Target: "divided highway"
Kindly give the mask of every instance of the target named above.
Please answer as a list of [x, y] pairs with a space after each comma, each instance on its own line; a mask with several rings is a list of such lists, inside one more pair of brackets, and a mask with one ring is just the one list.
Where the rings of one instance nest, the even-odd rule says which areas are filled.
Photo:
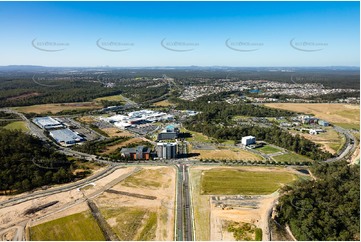
[[189, 187], [189, 181], [188, 166], [179, 163], [178, 168], [177, 194], [177, 206], [176, 229], [176, 241], [193, 241], [193, 216], [191, 206], [191, 197]]

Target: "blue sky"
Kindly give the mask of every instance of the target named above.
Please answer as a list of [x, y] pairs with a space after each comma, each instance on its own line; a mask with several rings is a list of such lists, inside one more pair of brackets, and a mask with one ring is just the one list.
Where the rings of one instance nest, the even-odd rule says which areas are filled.
[[1, 33], [0, 44], [0, 65], [88, 66], [187, 66], [191, 65], [208, 66], [346, 66], [359, 66], [360, 2], [0, 2], [0, 29]]

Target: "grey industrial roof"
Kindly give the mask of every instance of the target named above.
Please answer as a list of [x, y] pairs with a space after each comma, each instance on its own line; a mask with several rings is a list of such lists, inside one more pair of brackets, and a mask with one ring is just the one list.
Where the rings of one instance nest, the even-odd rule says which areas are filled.
[[84, 140], [83, 139], [83, 138], [76, 134], [76, 133], [69, 129], [59, 129], [61, 130], [56, 130], [50, 131], [51, 136], [56, 140], [59, 142], [69, 143], [73, 143]]
[[53, 118], [51, 117], [37, 117], [39, 118], [34, 118], [33, 121], [37, 124], [43, 127], [48, 126], [52, 126], [61, 125], [61, 123]]

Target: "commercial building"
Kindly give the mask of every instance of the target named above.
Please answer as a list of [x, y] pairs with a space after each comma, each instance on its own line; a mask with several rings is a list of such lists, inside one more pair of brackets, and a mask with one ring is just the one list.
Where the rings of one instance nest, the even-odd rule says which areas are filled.
[[84, 138], [78, 135], [79, 134], [69, 129], [60, 129], [58, 130], [53, 130], [49, 132], [49, 135], [53, 138], [54, 138], [56, 142], [64, 146], [71, 146], [79, 142], [81, 142], [85, 140]]
[[250, 144], [255, 144], [256, 142], [256, 138], [253, 136], [244, 136], [246, 137], [242, 137], [241, 143], [245, 146], [252, 145]]
[[150, 148], [143, 146], [139, 146], [135, 148], [122, 148], [120, 152], [123, 157], [133, 160], [149, 160], [150, 158]]
[[156, 149], [158, 158], [163, 159], [171, 159], [176, 158], [177, 152], [177, 143], [157, 143], [157, 147]]
[[179, 132], [179, 128], [178, 128], [173, 125], [168, 125], [162, 132], [158, 134], [157, 140], [161, 141], [162, 140], [173, 140], [177, 138], [178, 138]]
[[325, 127], [331, 125], [326, 121], [322, 120], [318, 120], [318, 124]]
[[43, 129], [50, 130], [48, 129], [53, 129], [64, 128], [64, 125], [62, 123], [55, 119], [51, 117], [36, 117], [38, 118], [34, 118], [33, 121], [36, 125]]
[[[128, 113], [128, 115], [116, 115], [106, 118], [99, 118], [102, 120], [115, 124], [118, 122], [122, 123], [122, 124], [126, 123], [130, 125], [138, 125], [155, 122], [163, 120], [167, 121], [172, 120], [174, 119], [173, 115], [170, 115], [162, 112], [158, 112], [150, 110], [139, 110], [141, 111], [136, 111]], [[121, 125], [122, 128], [125, 125]]]

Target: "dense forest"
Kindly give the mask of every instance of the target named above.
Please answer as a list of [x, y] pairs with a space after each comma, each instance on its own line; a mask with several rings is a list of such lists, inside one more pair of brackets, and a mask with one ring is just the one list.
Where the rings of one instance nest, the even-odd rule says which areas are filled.
[[7, 194], [27, 191], [45, 185], [69, 182], [75, 178], [72, 173], [73, 164], [68, 161], [67, 157], [56, 152], [43, 144], [42, 141], [32, 136], [19, 131], [12, 131], [0, 129], [0, 192]]
[[102, 83], [97, 82], [77, 81], [59, 81], [43, 82], [47, 85], [39, 85], [30, 80], [2, 80], [0, 83], [0, 107], [19, 106], [23, 106], [48, 103], [77, 102], [91, 101], [95, 98], [105, 96], [120, 94], [121, 92], [120, 88], [105, 88]]
[[277, 215], [276, 219], [279, 223], [290, 226], [292, 232], [296, 239], [304, 241], [324, 241], [328, 240], [335, 241], [349, 241], [351, 240], [360, 241], [360, 167], [356, 165], [349, 165], [345, 160], [333, 163], [319, 163], [314, 165], [311, 170], [317, 180], [303, 180], [291, 186], [287, 186], [282, 189], [281, 195], [277, 209]]

